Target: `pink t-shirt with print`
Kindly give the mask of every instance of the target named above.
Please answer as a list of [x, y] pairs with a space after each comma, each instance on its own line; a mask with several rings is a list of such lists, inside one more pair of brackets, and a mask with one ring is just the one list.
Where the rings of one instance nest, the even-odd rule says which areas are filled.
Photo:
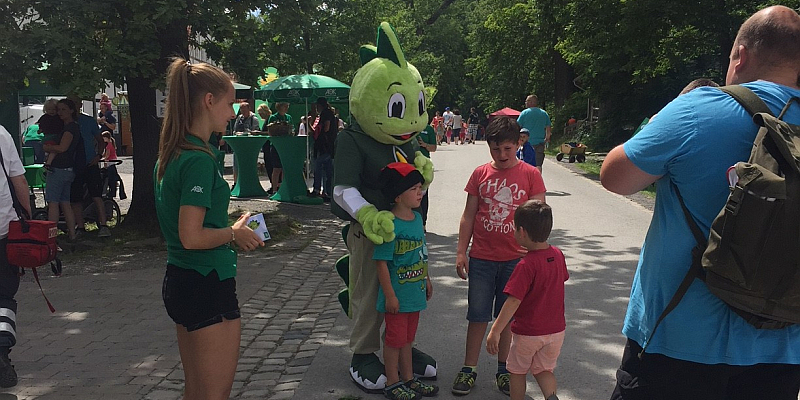
[[478, 197], [478, 208], [473, 227], [471, 248], [469, 253], [469, 257], [495, 261], [507, 261], [522, 257], [526, 251], [518, 245], [514, 237], [515, 229], [513, 219], [516, 208], [534, 196], [546, 191], [542, 177], [538, 169], [524, 162], [518, 162], [516, 166], [506, 169], [497, 169], [489, 163], [480, 166], [472, 173], [465, 189], [468, 194]]

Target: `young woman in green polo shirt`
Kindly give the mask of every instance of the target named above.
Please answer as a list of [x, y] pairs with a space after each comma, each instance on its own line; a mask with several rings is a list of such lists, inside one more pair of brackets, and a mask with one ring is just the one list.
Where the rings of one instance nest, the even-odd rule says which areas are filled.
[[231, 189], [223, 178], [208, 143], [211, 132], [224, 131], [229, 121], [235, 117], [232, 106], [235, 92], [229, 76], [218, 68], [205, 64], [190, 64], [180, 58], [170, 65], [167, 78], [169, 92], [159, 146], [159, 157], [155, 170], [156, 212], [168, 247], [168, 263], [161, 294], [167, 311], [176, 324], [177, 339], [185, 376], [185, 399], [228, 399], [236, 370], [241, 333], [240, 317], [235, 281], [237, 257], [232, 245], [248, 251], [264, 244], [252, 230], [245, 225], [248, 215], [242, 216], [232, 227], [228, 226], [228, 207]]

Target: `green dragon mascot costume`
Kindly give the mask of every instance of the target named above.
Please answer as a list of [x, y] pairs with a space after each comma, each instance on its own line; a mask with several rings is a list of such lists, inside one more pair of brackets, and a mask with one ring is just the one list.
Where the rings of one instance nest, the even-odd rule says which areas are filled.
[[[332, 211], [337, 216], [351, 223], [343, 233], [350, 254], [337, 262], [337, 268], [348, 286], [340, 295], [340, 301], [354, 323], [349, 342], [353, 355], [350, 368], [351, 379], [362, 389], [369, 392], [380, 392], [385, 386], [384, 366], [375, 353], [381, 349], [381, 327], [384, 317], [375, 309], [379, 285], [376, 264], [372, 259], [374, 246], [394, 239], [394, 217], [390, 210], [390, 200], [381, 194], [380, 170], [391, 162], [405, 162], [413, 164], [423, 175], [426, 189], [433, 178], [433, 166], [430, 160], [421, 154], [415, 136], [428, 125], [423, 82], [417, 69], [407, 62], [392, 27], [384, 21], [378, 29], [377, 46], [362, 46], [359, 53], [362, 65], [353, 79], [349, 99], [350, 112], [354, 123], [338, 134], [335, 149]], [[436, 379], [436, 361], [426, 354], [414, 348], [413, 355], [414, 374], [421, 378]]]

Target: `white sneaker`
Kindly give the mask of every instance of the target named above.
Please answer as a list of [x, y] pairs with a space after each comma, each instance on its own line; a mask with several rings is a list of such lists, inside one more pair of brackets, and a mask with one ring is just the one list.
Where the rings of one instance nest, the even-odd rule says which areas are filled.
[[109, 228], [107, 226], [101, 225], [98, 229], [98, 237], [104, 238], [107, 237], [111, 237], [111, 232]]

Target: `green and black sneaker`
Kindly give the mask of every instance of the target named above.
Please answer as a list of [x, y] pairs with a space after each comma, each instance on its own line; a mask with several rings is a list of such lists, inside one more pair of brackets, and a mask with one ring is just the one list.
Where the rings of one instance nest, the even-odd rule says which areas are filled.
[[401, 381], [400, 381], [388, 387], [383, 390], [385, 397], [392, 400], [418, 400], [422, 397], [420, 394], [409, 388]]
[[499, 390], [506, 395], [510, 395], [510, 373], [497, 373], [496, 376], [496, 383]]
[[465, 367], [460, 371], [459, 371], [453, 385], [452, 393], [458, 395], [466, 395], [470, 393], [475, 384], [475, 380], [478, 374], [470, 368]]
[[424, 397], [431, 397], [436, 396], [439, 391], [439, 387], [435, 385], [424, 383], [417, 378], [415, 378], [405, 383], [405, 386]]

